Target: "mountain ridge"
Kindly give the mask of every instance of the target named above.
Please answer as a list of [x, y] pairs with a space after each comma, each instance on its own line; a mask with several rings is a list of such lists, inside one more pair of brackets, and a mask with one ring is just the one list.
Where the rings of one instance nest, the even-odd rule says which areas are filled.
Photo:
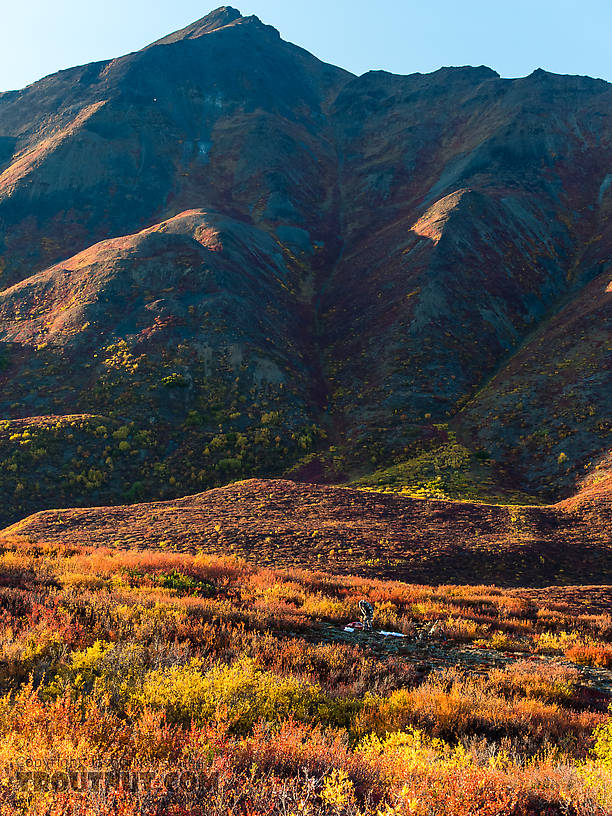
[[148, 45], [145, 49], [161, 45], [172, 44], [179, 41], [194, 39], [213, 33], [230, 26], [239, 25], [253, 25], [261, 29], [265, 29], [269, 32], [275, 32], [275, 36], [281, 37], [279, 33], [274, 27], [266, 25], [255, 15], [244, 17], [240, 11], [232, 7], [222, 6], [187, 26]]

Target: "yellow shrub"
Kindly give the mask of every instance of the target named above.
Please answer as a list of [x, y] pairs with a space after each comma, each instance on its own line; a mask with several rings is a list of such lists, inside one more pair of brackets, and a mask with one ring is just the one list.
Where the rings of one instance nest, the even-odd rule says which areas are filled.
[[599, 764], [612, 770], [612, 719], [610, 719], [596, 728], [594, 733], [595, 739], [595, 744], [593, 748], [593, 754]]
[[199, 724], [223, 718], [229, 722], [232, 732], [248, 733], [257, 721], [279, 722], [290, 718], [306, 722], [321, 722], [332, 725], [347, 725], [356, 704], [351, 701], [327, 699], [317, 685], [306, 684], [291, 676], [281, 677], [258, 668], [252, 659], [244, 658], [230, 666], [218, 665], [203, 673], [200, 659], [193, 659], [186, 665], [147, 672], [142, 688], [133, 701], [144, 707], [151, 707], [165, 710], [170, 720], [181, 723], [193, 721]]
[[334, 769], [331, 773], [324, 778], [321, 797], [325, 803], [337, 810], [340, 810], [345, 808], [354, 801], [354, 787], [353, 783], [348, 776], [345, 771]]

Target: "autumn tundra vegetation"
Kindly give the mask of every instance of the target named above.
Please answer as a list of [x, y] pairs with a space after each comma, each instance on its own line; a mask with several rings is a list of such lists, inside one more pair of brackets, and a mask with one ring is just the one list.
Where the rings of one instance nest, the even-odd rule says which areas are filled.
[[[262, 569], [230, 556], [36, 544], [4, 539], [0, 559], [1, 601], [0, 805], [7, 816], [119, 815], [124, 816], [186, 816], [296, 814], [494, 816], [605, 816], [612, 811], [612, 721], [607, 710], [612, 662], [612, 618], [604, 611], [610, 599], [602, 589], [531, 591], [490, 586], [426, 586], [298, 569]], [[407, 635], [403, 638], [385, 638], [343, 629], [356, 618], [360, 598], [369, 597], [375, 609], [375, 626]], [[440, 621], [437, 633], [428, 638], [428, 622]]]
[[[126, 56], [71, 68], [0, 97], [0, 816], [612, 816], [612, 485], [610, 336], [612, 331], [612, 85], [603, 80], [537, 71], [523, 78], [504, 79], [490, 68], [464, 66], [402, 76], [376, 70], [358, 76], [317, 59], [253, 16], [225, 5], [189, 26]], [[373, 606], [373, 632], [354, 627], [361, 600]]]

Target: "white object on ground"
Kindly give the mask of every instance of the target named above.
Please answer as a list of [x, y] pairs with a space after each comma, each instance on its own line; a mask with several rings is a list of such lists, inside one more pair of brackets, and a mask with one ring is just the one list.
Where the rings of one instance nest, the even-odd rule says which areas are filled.
[[[389, 636], [403, 638], [407, 637], [407, 635], [402, 633], [386, 631], [382, 631], [370, 630], [374, 634], [385, 636]], [[343, 627], [343, 630], [351, 633], [357, 631], [365, 631], [360, 627], [352, 626], [346, 625], [348, 626]]]

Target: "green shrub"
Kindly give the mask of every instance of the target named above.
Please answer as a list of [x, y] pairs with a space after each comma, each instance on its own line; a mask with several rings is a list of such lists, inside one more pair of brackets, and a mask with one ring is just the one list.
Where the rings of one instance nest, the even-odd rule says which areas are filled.
[[156, 577], [156, 581], [161, 587], [175, 590], [181, 593], [195, 594], [207, 597], [213, 597], [216, 593], [216, 587], [210, 582], [197, 580], [190, 576], [173, 569], [170, 573], [163, 574]]

